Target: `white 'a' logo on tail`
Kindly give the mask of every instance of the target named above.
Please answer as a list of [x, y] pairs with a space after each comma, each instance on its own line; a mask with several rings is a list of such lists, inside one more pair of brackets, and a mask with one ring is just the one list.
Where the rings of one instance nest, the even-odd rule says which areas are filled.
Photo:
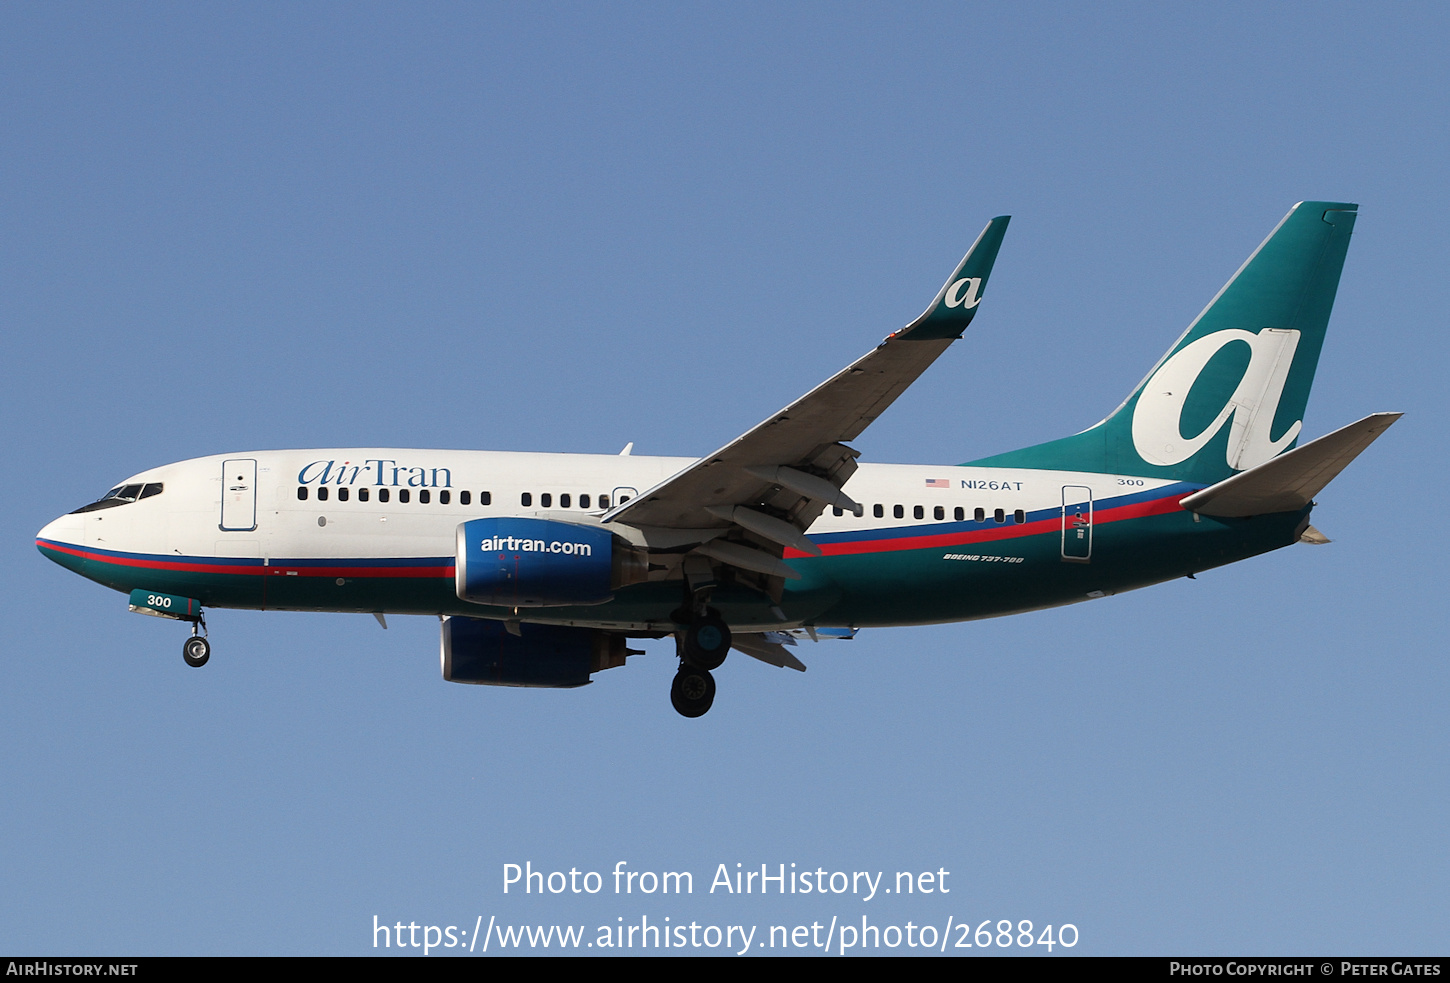
[[[1144, 386], [1134, 410], [1131, 435], [1138, 454], [1146, 463], [1169, 466], [1184, 462], [1202, 449], [1233, 416], [1225, 462], [1239, 472], [1269, 461], [1293, 442], [1302, 428], [1302, 421], [1295, 421], [1278, 440], [1273, 440], [1270, 433], [1301, 333], [1295, 330], [1266, 328], [1258, 333], [1237, 329], [1214, 332], [1183, 347], [1163, 363]], [[1239, 384], [1212, 422], [1196, 436], [1184, 437], [1181, 428], [1181, 416], [1190, 390], [1207, 364], [1224, 346], [1241, 341], [1250, 345], [1251, 358]]]
[[947, 290], [944, 299], [944, 306], [950, 308], [961, 307], [965, 310], [974, 308], [980, 301], [979, 292], [982, 281], [980, 277], [967, 277], [954, 281]]

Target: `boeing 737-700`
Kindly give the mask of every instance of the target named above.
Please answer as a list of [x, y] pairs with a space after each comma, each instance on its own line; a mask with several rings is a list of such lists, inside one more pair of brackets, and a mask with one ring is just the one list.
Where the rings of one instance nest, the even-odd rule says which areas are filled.
[[128, 596], [132, 611], [191, 622], [183, 658], [199, 668], [210, 656], [205, 607], [371, 613], [439, 616], [443, 678], [457, 683], [571, 688], [627, 661], [630, 639], [674, 637], [679, 664], [670, 693], [674, 707], [688, 718], [707, 713], [715, 696], [714, 674], [732, 648], [774, 666], [804, 670], [796, 642], [848, 638], [861, 628], [964, 621], [1073, 603], [1178, 578], [1295, 543], [1326, 541], [1309, 523], [1315, 495], [1400, 415], [1377, 413], [1301, 445], [1302, 420], [1356, 215], [1355, 204], [1304, 201], [1293, 208], [1119, 407], [1101, 422], [1073, 436], [955, 466], [860, 463], [852, 442], [969, 327], [983, 300], [1009, 218], [992, 218], [924, 313], [851, 365], [736, 439], [699, 459], [604, 455], [359, 448], [231, 453], [152, 468], [122, 481], [97, 500], [44, 526], [36, 543], [46, 558]]

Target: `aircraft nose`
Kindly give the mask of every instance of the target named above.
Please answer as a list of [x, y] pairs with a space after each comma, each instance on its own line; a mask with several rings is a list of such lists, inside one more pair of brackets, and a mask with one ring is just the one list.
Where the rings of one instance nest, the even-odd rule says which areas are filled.
[[69, 514], [60, 517], [45, 525], [37, 534], [37, 545], [41, 546], [41, 540], [68, 545], [79, 545], [82, 538], [82, 521], [81, 516]]

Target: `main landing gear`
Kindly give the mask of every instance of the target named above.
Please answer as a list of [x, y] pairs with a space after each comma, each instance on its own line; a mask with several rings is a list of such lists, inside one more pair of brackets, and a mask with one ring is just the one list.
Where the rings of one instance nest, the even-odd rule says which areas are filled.
[[206, 664], [210, 656], [210, 646], [206, 634], [206, 628], [204, 618], [199, 615], [192, 625], [192, 635], [184, 642], [182, 650], [183, 658], [187, 665], [197, 669]]
[[677, 712], [688, 718], [695, 718], [707, 713], [713, 702], [717, 686], [710, 671], [683, 664], [674, 678], [671, 688], [671, 702]]
[[688, 663], [706, 671], [717, 669], [724, 661], [729, 651], [732, 639], [730, 630], [714, 609], [707, 609], [702, 615], [692, 619], [683, 633], [681, 657]]
[[731, 632], [715, 609], [705, 608], [689, 615], [688, 620], [677, 619], [685, 624], [684, 630], [676, 635], [681, 664], [671, 686], [671, 703], [678, 712], [689, 719], [701, 716], [711, 709], [717, 688], [710, 670], [717, 669], [724, 661], [731, 647]]

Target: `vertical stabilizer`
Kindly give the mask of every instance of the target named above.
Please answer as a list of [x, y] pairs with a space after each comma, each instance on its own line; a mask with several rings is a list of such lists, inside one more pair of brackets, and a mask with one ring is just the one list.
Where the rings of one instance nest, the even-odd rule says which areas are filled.
[[1116, 472], [1211, 483], [1262, 464], [1296, 444], [1356, 215], [1356, 204], [1305, 201], [1296, 205], [1226, 284], [1120, 407], [1102, 423], [1078, 435], [970, 463], [986, 465]]

